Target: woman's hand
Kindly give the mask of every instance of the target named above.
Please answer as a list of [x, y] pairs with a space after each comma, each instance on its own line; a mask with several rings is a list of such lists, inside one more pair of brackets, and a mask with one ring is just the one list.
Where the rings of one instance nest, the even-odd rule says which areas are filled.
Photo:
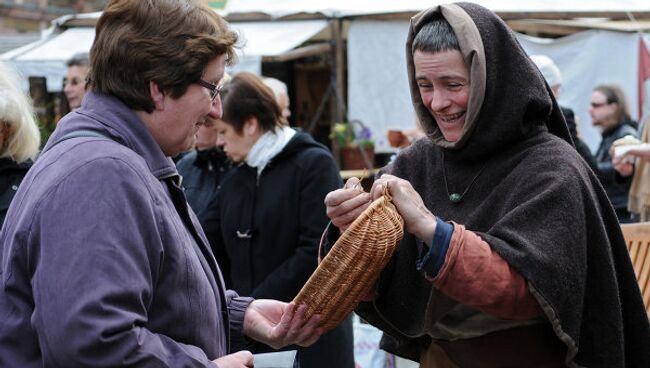
[[650, 145], [646, 144], [644, 144], [632, 149], [630, 149], [626, 154], [631, 155], [642, 159], [648, 161], [650, 161]]
[[295, 344], [301, 346], [310, 346], [318, 340], [323, 332], [323, 329], [318, 327], [320, 320], [320, 315], [314, 315], [308, 321], [304, 321], [306, 305], [301, 305], [298, 307], [292, 302], [288, 304], [280, 301], [265, 299], [259, 299], [252, 302], [246, 310], [244, 320], [244, 334], [256, 340], [266, 344], [276, 349], [289, 345]]
[[384, 174], [374, 182], [370, 192], [373, 200], [377, 199], [383, 194], [384, 188], [388, 187], [393, 202], [397, 210], [404, 219], [406, 231], [411, 233], [427, 244], [431, 243], [436, 227], [436, 218], [425, 206], [420, 196], [412, 186], [410, 182], [392, 175]]
[[633, 174], [634, 170], [634, 165], [628, 158], [628, 156], [623, 156], [619, 157], [614, 157], [612, 160], [612, 164], [615, 170], [623, 177], [628, 177]]
[[224, 356], [212, 361], [220, 368], [254, 368], [254, 361], [253, 354], [249, 351], [244, 350], [235, 353]]
[[330, 192], [325, 198], [326, 212], [333, 224], [339, 228], [343, 233], [351, 224], [369, 205], [371, 201], [371, 197], [369, 193], [364, 192], [359, 179], [353, 177], [348, 180], [343, 188]]

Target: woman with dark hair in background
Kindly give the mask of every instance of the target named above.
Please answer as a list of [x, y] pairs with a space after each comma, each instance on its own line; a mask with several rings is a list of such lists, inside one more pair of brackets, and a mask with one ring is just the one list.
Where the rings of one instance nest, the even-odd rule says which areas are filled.
[[[217, 223], [207, 225], [206, 232], [219, 231], [221, 241], [214, 244], [216, 254], [227, 253], [230, 265], [232, 288], [240, 293], [258, 298], [271, 298], [291, 302], [317, 266], [317, 252], [322, 230], [328, 222], [323, 201], [327, 193], [341, 186], [341, 179], [329, 150], [306, 133], [297, 131], [287, 126], [271, 89], [253, 74], [243, 72], [234, 76], [224, 91], [223, 116], [217, 123], [219, 134], [218, 143], [236, 164], [222, 184], [216, 202], [219, 207]], [[297, 349], [301, 368], [353, 368], [352, 327], [349, 318], [339, 327], [323, 335], [319, 341], [311, 347]], [[257, 351], [264, 351], [269, 348], [260, 347]]]

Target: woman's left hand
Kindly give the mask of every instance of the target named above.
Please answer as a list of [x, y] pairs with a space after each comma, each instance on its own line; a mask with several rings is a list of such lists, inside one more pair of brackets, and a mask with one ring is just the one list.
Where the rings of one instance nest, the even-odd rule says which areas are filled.
[[428, 244], [430, 243], [436, 228], [436, 217], [426, 208], [421, 197], [412, 186], [410, 182], [392, 175], [384, 174], [374, 182], [371, 191], [373, 201], [383, 194], [384, 187], [388, 187], [392, 200], [398, 211], [403, 218], [405, 223], [406, 230]]
[[289, 345], [295, 344], [301, 346], [309, 346], [316, 342], [323, 333], [323, 329], [318, 327], [320, 320], [320, 315], [314, 315], [308, 321], [304, 321], [306, 305], [296, 306], [294, 302], [288, 303], [267, 299], [259, 299], [253, 301], [246, 310], [244, 320], [244, 334], [256, 340], [266, 344], [276, 349]]

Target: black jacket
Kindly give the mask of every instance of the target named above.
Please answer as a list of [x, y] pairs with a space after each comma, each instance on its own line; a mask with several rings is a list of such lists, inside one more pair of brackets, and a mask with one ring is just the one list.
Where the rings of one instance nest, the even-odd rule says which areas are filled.
[[637, 137], [636, 123], [632, 121], [625, 121], [617, 126], [602, 133], [602, 140], [595, 155], [598, 165], [597, 175], [606, 191], [609, 198], [615, 209], [627, 210], [628, 194], [631, 183], [632, 176], [623, 179], [614, 169], [609, 151], [613, 142], [627, 135], [631, 135]]
[[216, 248], [212, 245], [218, 240], [214, 238], [219, 236], [219, 232], [211, 228], [210, 223], [214, 221], [213, 217], [215, 216], [217, 191], [223, 179], [227, 176], [232, 164], [223, 151], [217, 148], [202, 151], [194, 150], [184, 155], [176, 164], [178, 172], [183, 177], [182, 184], [188, 202], [196, 214], [209, 242], [215, 257], [223, 274], [225, 284], [227, 288], [231, 288], [229, 276], [229, 262], [223, 248]]
[[21, 182], [32, 164], [31, 160], [20, 164], [8, 158], [2, 158], [0, 161], [0, 227], [4, 222], [4, 220], [11, 202]]
[[[284, 149], [270, 161], [258, 177], [256, 169], [243, 163], [233, 169], [222, 183], [217, 198], [219, 208], [218, 225], [221, 232], [221, 242], [213, 244], [216, 254], [220, 253], [219, 247], [224, 247], [230, 262], [230, 277], [233, 289], [239, 293], [257, 298], [270, 298], [289, 302], [295, 297], [317, 266], [317, 253], [321, 235], [328, 222], [324, 201], [326, 194], [342, 186], [342, 182], [338, 170], [328, 149], [315, 141], [307, 133], [297, 132]], [[351, 325], [348, 320], [341, 326], [326, 334], [312, 347], [305, 349], [299, 348], [300, 368], [325, 367], [353, 367], [352, 334]], [[213, 225], [208, 225], [210, 232]]]
[[218, 149], [211, 149], [209, 150], [199, 151], [195, 150], [190, 152], [181, 158], [176, 164], [178, 172], [183, 178], [182, 184], [189, 204], [196, 214], [200, 221], [202, 226], [205, 227], [205, 218], [208, 207], [212, 204], [216, 197], [218, 187], [230, 168], [231, 164], [224, 152]]
[[594, 172], [598, 172], [598, 165], [594, 156], [589, 148], [585, 142], [578, 136], [577, 132], [577, 128], [575, 120], [575, 116], [573, 110], [562, 106], [560, 106], [561, 111], [564, 117], [568, 127], [571, 136], [576, 149], [580, 155]]

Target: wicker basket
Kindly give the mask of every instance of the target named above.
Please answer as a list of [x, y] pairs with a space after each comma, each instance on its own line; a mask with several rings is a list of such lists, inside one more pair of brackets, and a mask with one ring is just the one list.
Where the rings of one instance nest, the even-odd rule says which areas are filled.
[[397, 244], [403, 238], [403, 220], [392, 203], [387, 190], [383, 196], [373, 202], [351, 225], [341, 236], [301, 290], [294, 300], [298, 304], [307, 304], [306, 319], [317, 313], [322, 314], [321, 325], [327, 331], [339, 325], [356, 307], [363, 295], [369, 292], [375, 283], [380, 273], [391, 257]]

